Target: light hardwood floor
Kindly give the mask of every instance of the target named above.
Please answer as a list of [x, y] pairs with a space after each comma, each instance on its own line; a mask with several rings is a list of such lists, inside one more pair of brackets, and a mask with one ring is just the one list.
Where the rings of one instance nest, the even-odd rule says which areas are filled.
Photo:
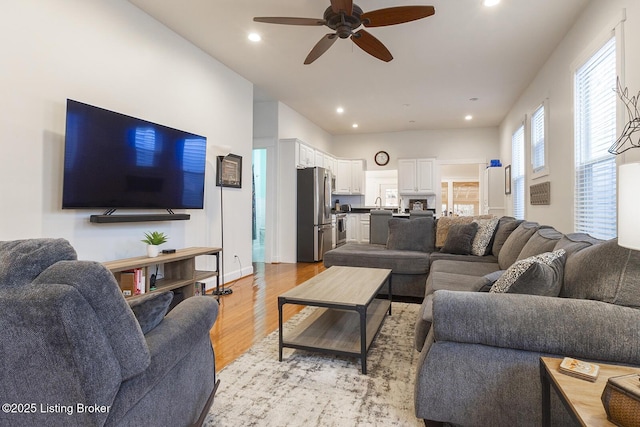
[[[254, 344], [278, 328], [278, 314], [277, 297], [281, 294], [325, 270], [324, 264], [320, 263], [274, 264], [254, 263], [254, 274], [224, 285], [233, 289], [233, 294], [220, 297], [219, 315], [211, 331], [211, 339], [214, 347], [216, 358], [216, 370], [220, 370], [250, 348]], [[290, 305], [284, 305], [283, 316], [284, 322], [301, 310], [304, 306]]]

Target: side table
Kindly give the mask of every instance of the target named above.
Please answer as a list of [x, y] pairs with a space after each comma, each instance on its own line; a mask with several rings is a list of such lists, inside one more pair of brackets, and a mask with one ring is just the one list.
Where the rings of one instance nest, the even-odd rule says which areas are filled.
[[550, 401], [551, 395], [551, 387], [553, 387], [569, 413], [582, 426], [616, 426], [607, 419], [606, 413], [601, 400], [602, 394], [609, 378], [615, 376], [636, 373], [640, 373], [640, 368], [597, 363], [600, 367], [599, 375], [595, 382], [591, 382], [561, 373], [558, 369], [563, 358], [540, 357], [540, 373], [542, 385], [542, 425], [546, 427], [551, 425]]

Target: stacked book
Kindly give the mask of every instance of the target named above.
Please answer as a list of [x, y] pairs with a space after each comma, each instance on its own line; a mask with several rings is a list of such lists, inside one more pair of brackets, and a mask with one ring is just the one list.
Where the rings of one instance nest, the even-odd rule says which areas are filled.
[[565, 374], [586, 380], [593, 382], [597, 379], [599, 371], [599, 365], [583, 361], [568, 357], [565, 357], [559, 367], [559, 371]]

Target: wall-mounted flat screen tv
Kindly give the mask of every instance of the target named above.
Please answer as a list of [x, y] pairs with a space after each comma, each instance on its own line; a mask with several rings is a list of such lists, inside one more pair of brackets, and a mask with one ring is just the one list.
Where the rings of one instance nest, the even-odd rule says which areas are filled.
[[68, 99], [67, 103], [62, 207], [66, 209], [89, 208], [120, 208], [203, 209], [206, 155], [206, 137], [175, 129]]

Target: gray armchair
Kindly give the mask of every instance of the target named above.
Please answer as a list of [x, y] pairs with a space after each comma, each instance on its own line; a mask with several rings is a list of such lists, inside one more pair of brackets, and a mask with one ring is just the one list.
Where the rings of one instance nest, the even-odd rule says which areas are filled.
[[165, 316], [171, 295], [151, 296], [136, 307], [136, 313], [146, 313], [147, 317], [139, 322], [123, 297], [113, 275], [100, 263], [76, 260], [76, 253], [65, 239], [35, 239], [0, 243], [0, 395], [10, 410], [0, 412], [0, 425], [24, 426], [43, 425], [85, 426], [128, 425], [184, 426], [197, 423], [203, 418], [212, 402], [216, 386], [215, 361], [209, 333], [218, 313], [218, 306], [214, 298], [196, 297], [183, 301]]

